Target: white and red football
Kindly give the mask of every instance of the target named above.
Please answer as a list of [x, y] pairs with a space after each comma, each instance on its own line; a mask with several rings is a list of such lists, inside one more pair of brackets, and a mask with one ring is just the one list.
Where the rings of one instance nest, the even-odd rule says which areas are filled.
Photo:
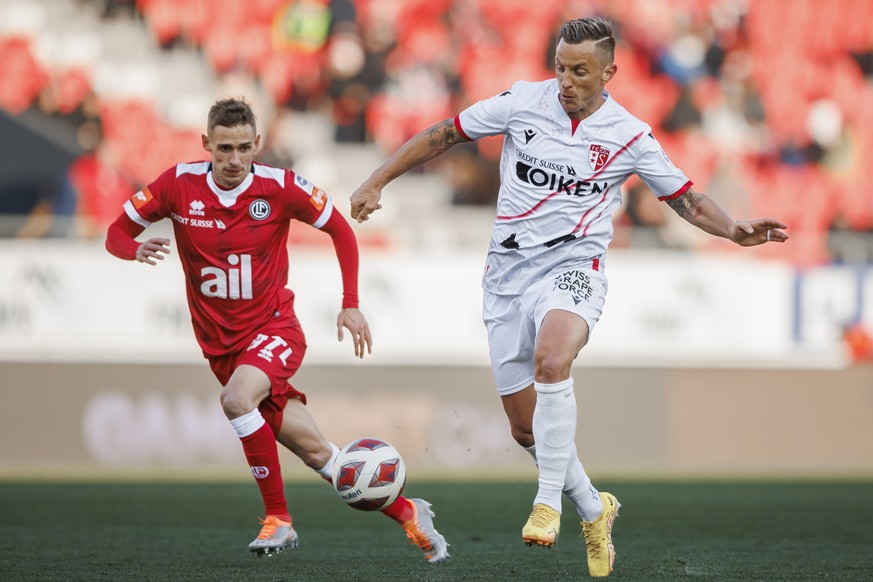
[[387, 442], [376, 438], [362, 438], [353, 441], [342, 448], [333, 469], [333, 485], [340, 498], [353, 508], [366, 511], [373, 511], [382, 509], [393, 503], [401, 494], [406, 484], [406, 470], [404, 461], [397, 450]]

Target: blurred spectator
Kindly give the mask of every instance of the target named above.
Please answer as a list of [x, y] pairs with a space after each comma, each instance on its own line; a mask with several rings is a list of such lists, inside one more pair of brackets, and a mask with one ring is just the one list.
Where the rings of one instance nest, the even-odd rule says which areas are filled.
[[853, 228], [842, 212], [837, 212], [828, 227], [826, 244], [831, 261], [836, 264], [853, 264], [858, 265], [873, 264], [873, 228], [862, 229]]
[[119, 207], [135, 193], [136, 189], [119, 172], [116, 159], [111, 147], [101, 141], [93, 149], [76, 160], [70, 168], [69, 178], [77, 194], [77, 216], [79, 220], [79, 235], [89, 238], [103, 237], [109, 225], [117, 217]]
[[73, 234], [73, 219], [76, 203], [76, 195], [66, 171], [62, 170], [57, 174], [46, 176], [43, 181], [30, 180], [19, 183], [3, 183], [0, 187], [0, 236], [11, 236], [22, 238], [65, 237]]
[[479, 154], [475, 143], [457, 144], [443, 156], [446, 160], [440, 160], [444, 165], [446, 176], [452, 191], [452, 202], [458, 205], [481, 206], [495, 206], [500, 186], [500, 177], [498, 161], [487, 158], [482, 158]]
[[846, 326], [844, 331], [843, 338], [847, 350], [852, 363], [856, 365], [873, 363], [873, 337], [865, 326], [861, 322]]
[[625, 189], [622, 214], [615, 219], [616, 232], [615, 239], [617, 246], [636, 248], [671, 248], [675, 246], [666, 239], [664, 231], [667, 221], [667, 215], [665, 211], [665, 205], [656, 198], [648, 187], [640, 180], [635, 177], [629, 181]]

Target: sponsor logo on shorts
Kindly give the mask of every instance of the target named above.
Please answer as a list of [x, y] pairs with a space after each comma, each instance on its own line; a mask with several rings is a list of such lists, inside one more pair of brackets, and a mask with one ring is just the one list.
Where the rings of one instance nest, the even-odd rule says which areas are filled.
[[581, 270], [576, 269], [563, 272], [556, 276], [554, 280], [553, 291], [568, 293], [571, 297], [576, 305], [583, 301], [590, 301], [593, 292], [590, 275]]

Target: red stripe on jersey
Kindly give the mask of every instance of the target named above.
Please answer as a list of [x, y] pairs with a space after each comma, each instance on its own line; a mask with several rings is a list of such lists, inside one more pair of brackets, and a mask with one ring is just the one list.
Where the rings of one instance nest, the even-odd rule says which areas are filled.
[[453, 121], [455, 127], [458, 132], [464, 139], [468, 141], [472, 141], [464, 131], [461, 125], [460, 121], [459, 116], [455, 116]]
[[592, 180], [600, 174], [616, 159], [622, 154], [636, 141], [642, 136], [644, 135], [645, 131], [641, 132], [634, 137], [626, 144], [611, 158], [597, 171], [587, 180]]
[[595, 272], [599, 270], [599, 265], [600, 261], [599, 257], [592, 259], [592, 268]]
[[[597, 171], [583, 182], [591, 181], [604, 171], [613, 161], [621, 155], [637, 140], [646, 132], [640, 132], [627, 143]], [[541, 200], [531, 208], [521, 214], [513, 216], [500, 215], [495, 218], [498, 220], [511, 220], [525, 217], [533, 213], [545, 202], [561, 191], [557, 191], [550, 194]], [[580, 227], [585, 218], [593, 208], [591, 208], [583, 216], [579, 223], [573, 231], [576, 232]], [[603, 197], [595, 206], [599, 205], [605, 198], [606, 193], [611, 188], [607, 188]]]
[[[582, 226], [586, 218], [593, 210], [599, 206], [606, 200], [608, 192], [611, 190], [611, 186], [604, 191], [603, 195], [599, 201], [585, 212], [576, 226], [571, 232], [574, 233], [578, 231]], [[581, 236], [585, 236], [589, 227], [591, 223], [602, 215], [603, 210], [602, 208], [599, 214], [590, 222], [586, 225], [584, 230], [582, 231]]]
[[498, 220], [507, 220], [521, 218], [529, 215], [533, 213], [543, 204], [548, 200], [556, 195], [560, 191], [555, 191], [557, 192], [553, 192], [541, 200], [531, 208], [525, 212], [521, 214], [514, 216], [499, 215], [495, 218]]
[[677, 198], [687, 192], [692, 186], [693, 182], [689, 180], [678, 190], [674, 193], [670, 195], [664, 196], [659, 196], [658, 199], [662, 201], [668, 201]]

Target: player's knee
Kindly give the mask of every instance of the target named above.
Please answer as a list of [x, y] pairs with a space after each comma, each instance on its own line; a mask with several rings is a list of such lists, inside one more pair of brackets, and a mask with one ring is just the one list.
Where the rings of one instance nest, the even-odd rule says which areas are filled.
[[535, 445], [534, 437], [531, 428], [516, 427], [514, 425], [511, 429], [511, 436], [521, 447], [526, 448]]
[[572, 361], [561, 354], [551, 352], [535, 353], [534, 367], [535, 377], [538, 382], [547, 383], [557, 383], [569, 377]]
[[239, 391], [235, 390], [230, 386], [226, 386], [222, 391], [220, 395], [220, 401], [223, 411], [228, 419], [232, 419], [243, 415], [253, 410], [257, 407], [257, 403], [252, 402], [251, 399], [244, 396]]

